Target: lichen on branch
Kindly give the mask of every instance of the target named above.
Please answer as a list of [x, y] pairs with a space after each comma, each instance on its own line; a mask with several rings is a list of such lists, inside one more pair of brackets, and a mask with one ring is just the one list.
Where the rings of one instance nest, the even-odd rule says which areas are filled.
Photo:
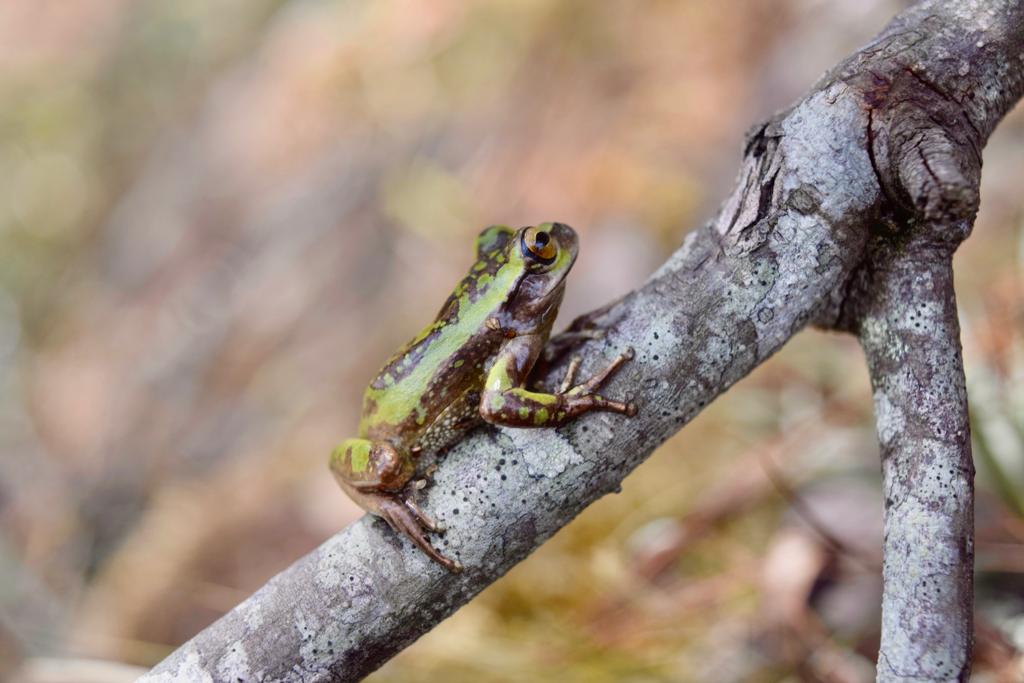
[[[605, 414], [586, 416], [560, 430], [477, 430], [443, 458], [422, 502], [429, 513], [448, 527], [442, 546], [467, 568], [454, 578], [376, 520], [363, 518], [281, 573], [243, 603], [173, 653], [143, 680], [227, 680], [353, 681], [368, 674], [521, 561], [590, 503], [619, 487], [623, 478], [710, 402], [810, 323], [859, 331], [871, 358], [878, 338], [882, 355], [910, 342], [906, 315], [888, 307], [873, 314], [876, 294], [905, 304], [924, 291], [942, 292], [941, 311], [928, 310], [929, 334], [940, 335], [946, 352], [955, 346], [955, 317], [950, 319], [951, 279], [940, 287], [941, 272], [928, 269], [931, 284], [898, 278], [880, 294], [872, 274], [885, 265], [915, 261], [914, 252], [948, 254], [967, 233], [977, 202], [980, 150], [992, 129], [1021, 94], [1024, 51], [1024, 9], [1012, 0], [921, 2], [897, 17], [876, 39], [833, 69], [796, 104], [753, 130], [745, 147], [737, 184], [714, 221], [689, 235], [678, 251], [636, 291], [581, 319], [575, 327], [601, 329], [602, 338], [578, 343], [587, 374], [630, 346], [638, 356], [610, 382], [609, 395], [630, 395], [640, 409], [635, 419]], [[918, 485], [908, 468], [927, 460], [899, 435], [928, 416], [908, 412], [898, 373], [876, 373], [880, 436], [910, 449], [908, 457], [889, 458], [886, 488], [909, 497], [938, 494], [934, 480]], [[947, 358], [927, 406], [949, 404], [958, 416], [966, 401], [950, 382], [957, 365]], [[920, 644], [932, 631], [906, 632], [896, 628], [881, 647], [887, 658]], [[963, 502], [969, 473], [957, 440], [943, 458], [964, 465], [943, 479]], [[955, 594], [948, 580], [920, 601], [928, 606]], [[943, 508], [928, 520], [963, 524], [962, 509]], [[962, 640], [942, 638], [929, 641], [962, 657]], [[965, 430], [954, 426], [937, 443], [943, 450], [952, 433], [961, 441]], [[907, 537], [886, 546], [891, 554], [914, 539]], [[906, 233], [910, 225], [930, 226], [931, 232]], [[565, 370], [557, 364], [548, 370], [552, 382]], [[930, 562], [908, 552], [905, 562]], [[895, 680], [906, 674], [890, 660]], [[962, 589], [963, 574], [948, 570]], [[962, 619], [957, 632], [970, 640]]]

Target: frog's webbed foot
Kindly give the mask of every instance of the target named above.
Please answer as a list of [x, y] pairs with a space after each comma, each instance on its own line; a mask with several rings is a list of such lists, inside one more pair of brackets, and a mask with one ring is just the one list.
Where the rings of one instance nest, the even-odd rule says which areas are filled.
[[452, 572], [457, 573], [462, 571], [462, 566], [458, 562], [446, 557], [433, 547], [423, 531], [439, 532], [442, 528], [435, 522], [413, 501], [390, 495], [378, 494], [375, 503], [376, 513], [385, 520], [394, 531], [406, 537], [411, 541], [433, 560]]
[[624, 414], [631, 417], [635, 415], [637, 411], [635, 404], [608, 399], [594, 392], [615, 373], [622, 364], [634, 357], [634, 350], [630, 347], [616, 357], [604, 368], [580, 384], [573, 386], [581, 361], [578, 356], [571, 359], [564, 378], [557, 392], [569, 401], [570, 406], [578, 406], [577, 410], [604, 410]]

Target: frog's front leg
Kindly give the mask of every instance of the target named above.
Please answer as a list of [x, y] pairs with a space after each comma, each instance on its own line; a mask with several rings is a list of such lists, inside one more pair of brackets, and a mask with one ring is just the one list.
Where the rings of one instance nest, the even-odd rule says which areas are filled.
[[609, 399], [594, 392], [623, 363], [634, 356], [631, 349], [615, 358], [608, 366], [583, 383], [572, 387], [579, 361], [575, 359], [571, 362], [565, 379], [556, 394], [549, 394], [530, 391], [523, 386], [540, 351], [541, 340], [533, 335], [526, 335], [509, 341], [498, 356], [488, 375], [480, 405], [480, 414], [487, 421], [495, 424], [518, 427], [559, 426], [585, 412], [596, 410], [615, 412], [631, 416], [637, 411], [633, 404]]
[[439, 531], [440, 527], [413, 501], [405, 496], [402, 491], [413, 475], [415, 468], [411, 455], [384, 441], [373, 441], [365, 439], [348, 439], [333, 451], [330, 460], [330, 468], [339, 484], [351, 499], [365, 510], [382, 518], [398, 533], [407, 537], [427, 555], [453, 572], [461, 570], [459, 564], [443, 556], [429, 543], [424, 531]]

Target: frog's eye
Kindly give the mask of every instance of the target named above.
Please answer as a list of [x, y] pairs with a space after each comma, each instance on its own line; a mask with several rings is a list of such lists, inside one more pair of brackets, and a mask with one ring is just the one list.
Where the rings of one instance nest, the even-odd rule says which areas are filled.
[[557, 248], [549, 232], [535, 227], [531, 227], [523, 232], [522, 243], [524, 254], [531, 256], [535, 259], [547, 264], [552, 263], [557, 253]]

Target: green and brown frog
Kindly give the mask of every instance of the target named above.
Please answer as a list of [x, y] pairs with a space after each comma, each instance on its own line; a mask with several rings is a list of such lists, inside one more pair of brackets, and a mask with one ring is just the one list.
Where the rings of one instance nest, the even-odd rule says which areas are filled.
[[562, 223], [546, 223], [516, 230], [503, 226], [487, 227], [477, 239], [477, 260], [445, 303], [435, 320], [388, 361], [366, 390], [358, 438], [346, 440], [331, 453], [330, 468], [342, 488], [362, 508], [385, 519], [395, 531], [407, 537], [433, 559], [453, 572], [462, 567], [433, 548], [424, 532], [440, 529], [412, 499], [409, 484], [415, 473], [415, 460], [424, 452], [439, 452], [481, 421], [508, 427], [557, 427], [588, 411], [599, 410], [634, 416], [635, 405], [602, 397], [594, 392], [633, 352], [629, 348], [587, 381], [573, 385], [580, 359], [571, 360], [565, 379], [555, 394], [527, 390], [525, 382], [547, 343], [564, 291], [566, 277], [578, 254], [578, 239], [573, 229]]

